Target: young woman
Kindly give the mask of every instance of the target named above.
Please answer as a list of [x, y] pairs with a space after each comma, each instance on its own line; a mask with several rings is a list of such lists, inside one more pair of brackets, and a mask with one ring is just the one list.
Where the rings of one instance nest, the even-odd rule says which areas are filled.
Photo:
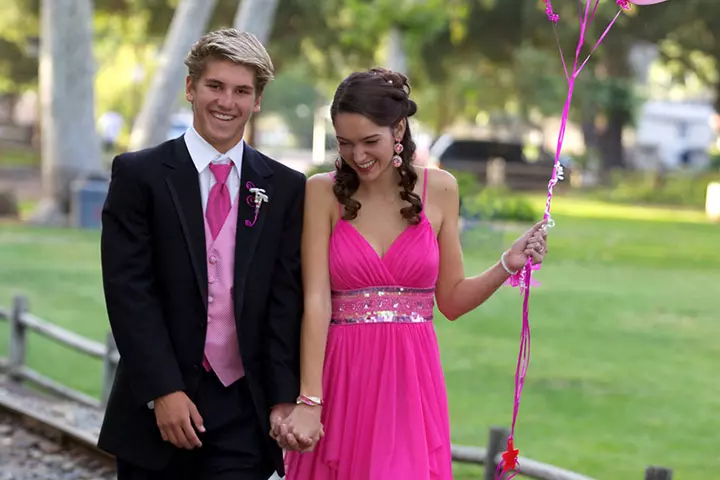
[[383, 69], [351, 74], [338, 88], [330, 111], [341, 153], [333, 173], [313, 176], [307, 182], [302, 253], [305, 306], [301, 342], [301, 393], [298, 406], [272, 434], [287, 450], [287, 480], [443, 480], [452, 479], [451, 448], [447, 399], [437, 340], [432, 321], [435, 302], [443, 315], [452, 321], [479, 306], [531, 257], [536, 264], [542, 261], [546, 249], [543, 221], [537, 224], [514, 243], [495, 265], [477, 277], [465, 278], [458, 230], [459, 210], [458, 186], [453, 176], [444, 171], [424, 169], [411, 165], [415, 147], [407, 121], [417, 110], [406, 77]]

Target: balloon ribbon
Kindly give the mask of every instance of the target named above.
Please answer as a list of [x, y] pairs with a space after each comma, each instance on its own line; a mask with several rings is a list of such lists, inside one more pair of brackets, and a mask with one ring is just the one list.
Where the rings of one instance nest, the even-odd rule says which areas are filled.
[[[521, 396], [529, 364], [530, 350], [529, 299], [530, 287], [533, 283], [532, 271], [540, 269], [540, 265], [534, 265], [529, 257], [524, 267], [509, 279], [506, 284], [520, 289], [523, 298], [521, 340], [515, 377], [514, 403], [510, 435], [507, 440], [506, 450], [502, 454], [496, 473], [496, 479], [506, 478], [506, 474], [511, 473], [507, 480], [514, 478], [517, 474], [519, 450], [514, 445], [515, 429]], [[600, 0], [586, 0], [585, 12], [580, 19], [580, 32], [571, 75], [568, 71], [556, 31], [556, 38], [568, 86], [567, 96], [562, 115], [552, 175], [548, 185], [548, 192], [543, 219], [547, 221], [546, 227], [551, 228], [555, 225], [550, 214], [550, 210], [554, 187], [563, 175], [560, 156], [565, 135], [576, 79], [590, 58], [605, 38], [622, 11], [630, 8], [629, 0], [616, 0], [619, 10], [600, 37], [592, 50], [582, 64], [578, 65], [588, 27], [594, 19]], [[557, 27], [559, 16], [552, 10], [551, 0], [545, 0], [547, 18]], [[592, 16], [590, 14], [592, 4]]]

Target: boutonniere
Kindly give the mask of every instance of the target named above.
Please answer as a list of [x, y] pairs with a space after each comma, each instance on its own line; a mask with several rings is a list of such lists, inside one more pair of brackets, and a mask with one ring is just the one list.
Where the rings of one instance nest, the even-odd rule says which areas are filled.
[[251, 220], [245, 220], [245, 225], [248, 227], [253, 227], [257, 220], [261, 206], [263, 202], [269, 202], [269, 198], [264, 189], [256, 187], [253, 183], [248, 181], [245, 186], [250, 192], [252, 194], [247, 196], [246, 201], [247, 204], [254, 209], [254, 218]]

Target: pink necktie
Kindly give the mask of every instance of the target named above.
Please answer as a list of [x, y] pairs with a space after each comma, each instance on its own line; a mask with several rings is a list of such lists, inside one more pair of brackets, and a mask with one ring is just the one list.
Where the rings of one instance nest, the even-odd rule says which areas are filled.
[[213, 239], [217, 238], [220, 231], [231, 208], [230, 194], [226, 182], [233, 165], [232, 162], [228, 164], [214, 164], [212, 163], [208, 166], [215, 177], [216, 182], [211, 189], [209, 194], [206, 211], [206, 216]]

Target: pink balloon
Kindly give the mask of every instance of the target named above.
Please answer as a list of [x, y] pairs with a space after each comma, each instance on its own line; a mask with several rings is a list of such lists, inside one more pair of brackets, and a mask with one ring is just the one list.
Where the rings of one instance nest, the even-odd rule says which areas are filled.
[[642, 6], [646, 5], [650, 5], [662, 3], [668, 1], [666, 0], [630, 0], [630, 2], [636, 5], [640, 5]]

